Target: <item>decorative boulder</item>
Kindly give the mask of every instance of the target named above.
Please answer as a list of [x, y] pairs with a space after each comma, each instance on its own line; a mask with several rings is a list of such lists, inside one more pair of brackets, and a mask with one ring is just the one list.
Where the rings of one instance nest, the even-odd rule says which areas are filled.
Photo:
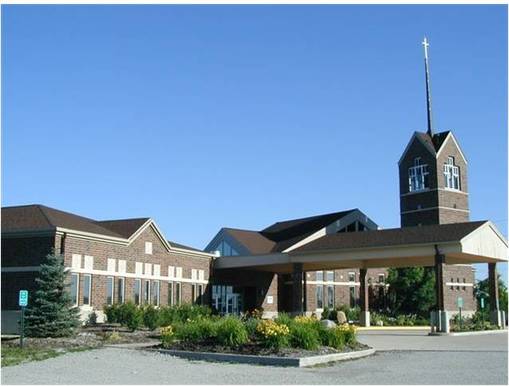
[[382, 327], [383, 326], [383, 322], [384, 321], [380, 320], [378, 321], [377, 321], [376, 325]]
[[330, 320], [326, 319], [325, 320], [321, 320], [320, 323], [325, 327], [331, 329], [336, 327], [336, 323]]
[[342, 311], [338, 311], [337, 314], [337, 321], [339, 325], [347, 323], [348, 321], [344, 312]]

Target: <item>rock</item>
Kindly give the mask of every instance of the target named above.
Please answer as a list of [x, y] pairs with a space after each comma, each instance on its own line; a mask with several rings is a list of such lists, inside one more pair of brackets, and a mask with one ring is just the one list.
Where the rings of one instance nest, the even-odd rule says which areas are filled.
[[382, 327], [383, 326], [383, 322], [384, 321], [380, 320], [378, 321], [377, 321], [376, 325]]
[[324, 320], [321, 320], [320, 323], [327, 328], [334, 328], [336, 327], [336, 323], [330, 320], [326, 320], [328, 319]]
[[347, 323], [348, 321], [344, 312], [342, 311], [338, 311], [337, 314], [337, 321], [339, 325]]

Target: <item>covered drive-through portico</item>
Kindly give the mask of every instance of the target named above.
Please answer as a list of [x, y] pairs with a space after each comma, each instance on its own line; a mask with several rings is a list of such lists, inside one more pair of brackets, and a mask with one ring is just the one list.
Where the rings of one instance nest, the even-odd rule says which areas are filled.
[[215, 260], [214, 269], [245, 269], [271, 272], [281, 274], [291, 274], [293, 279], [292, 298], [292, 312], [298, 314], [305, 312], [305, 294], [306, 276], [304, 272], [331, 269], [356, 268], [360, 269], [360, 290], [361, 324], [369, 327], [369, 302], [366, 274], [368, 268], [381, 268], [423, 266], [434, 267], [436, 278], [436, 308], [432, 315], [432, 328], [439, 332], [449, 332], [449, 315], [444, 306], [444, 264], [455, 264], [487, 263], [489, 267], [490, 299], [496, 299], [490, 302], [492, 321], [501, 327], [504, 323], [504, 316], [499, 307], [496, 263], [507, 262], [508, 243], [491, 221], [481, 221], [463, 223], [432, 225], [359, 232], [330, 234], [319, 238], [289, 252], [263, 255], [221, 257]]

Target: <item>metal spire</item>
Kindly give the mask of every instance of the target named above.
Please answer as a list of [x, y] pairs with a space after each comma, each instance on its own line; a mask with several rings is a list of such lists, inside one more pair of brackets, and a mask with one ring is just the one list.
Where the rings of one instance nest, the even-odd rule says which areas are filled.
[[427, 110], [427, 122], [428, 126], [427, 133], [431, 137], [433, 137], [434, 133], [432, 122], [431, 98], [430, 81], [429, 70], [429, 66], [428, 49], [429, 45], [428, 41], [425, 36], [422, 43], [424, 47], [425, 66], [426, 84], [426, 88]]

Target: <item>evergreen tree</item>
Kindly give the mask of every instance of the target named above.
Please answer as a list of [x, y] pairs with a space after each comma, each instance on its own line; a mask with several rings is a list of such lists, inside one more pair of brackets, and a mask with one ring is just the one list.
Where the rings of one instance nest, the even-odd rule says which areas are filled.
[[429, 318], [429, 312], [434, 308], [436, 300], [435, 297], [435, 280], [433, 268], [427, 267], [412, 267], [408, 268], [390, 268], [388, 276], [390, 307], [393, 314], [416, 314], [422, 317]]
[[73, 306], [66, 282], [67, 273], [64, 266], [64, 260], [62, 256], [53, 253], [46, 256], [46, 262], [41, 265], [41, 269], [38, 279], [36, 277], [37, 289], [29, 306], [27, 309], [25, 319], [25, 331], [28, 336], [37, 337], [59, 337], [72, 335], [75, 329], [79, 324], [78, 308]]
[[[489, 279], [487, 278], [480, 281], [475, 285], [474, 290], [474, 294], [476, 298], [477, 302], [477, 307], [478, 311], [482, 311], [488, 314], [490, 310], [489, 283]], [[498, 274], [499, 305], [499, 309], [505, 311], [507, 315], [508, 309], [508, 296], [507, 287], [502, 279], [500, 274]], [[481, 298], [485, 298], [484, 305], [484, 309], [481, 309]]]

